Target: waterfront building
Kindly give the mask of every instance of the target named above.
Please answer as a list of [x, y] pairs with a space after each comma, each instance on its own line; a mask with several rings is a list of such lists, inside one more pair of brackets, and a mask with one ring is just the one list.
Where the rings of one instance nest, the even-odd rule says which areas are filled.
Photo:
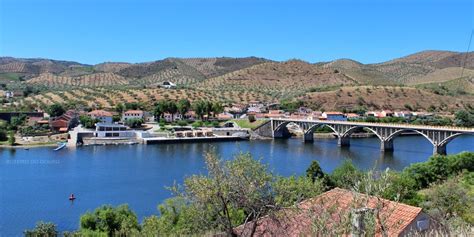
[[136, 136], [135, 131], [129, 130], [127, 126], [121, 124], [101, 123], [96, 123], [96, 128], [94, 132], [94, 137], [101, 138], [109, 138], [113, 137], [118, 138], [133, 138]]
[[423, 236], [436, 227], [437, 223], [428, 215], [422, 211], [422, 208], [388, 200], [382, 198], [354, 192], [349, 190], [335, 188], [313, 198], [301, 202], [294, 208], [285, 209], [280, 211], [274, 215], [268, 215], [257, 220], [257, 227], [254, 221], [242, 225], [235, 228], [235, 231], [238, 236], [247, 236], [251, 233], [256, 236], [310, 236], [315, 235], [314, 222], [316, 219], [321, 220], [326, 219], [326, 222], [321, 223], [322, 227], [330, 229], [347, 222], [353, 227], [348, 229], [344, 236], [358, 236], [369, 228], [365, 225], [364, 220], [368, 215], [373, 215], [377, 220], [374, 227], [370, 227], [375, 231], [375, 236], [411, 236], [419, 233]]
[[78, 119], [79, 113], [73, 110], [68, 110], [62, 115], [54, 118], [50, 118], [49, 125], [52, 131], [55, 132], [66, 132], [68, 131], [79, 124], [79, 120]]
[[102, 110], [94, 110], [88, 113], [88, 114], [91, 118], [96, 119], [97, 119], [102, 123], [109, 123], [109, 124], [113, 123], [113, 114], [110, 112]]
[[341, 112], [325, 112], [321, 114], [323, 119], [324, 120], [341, 121], [347, 121], [347, 117]]

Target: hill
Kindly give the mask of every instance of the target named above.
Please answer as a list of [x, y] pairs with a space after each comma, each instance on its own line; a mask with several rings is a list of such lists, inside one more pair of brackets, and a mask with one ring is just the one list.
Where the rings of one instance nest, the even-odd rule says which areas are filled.
[[284, 62], [271, 62], [260, 64], [254, 66], [229, 73], [213, 78], [206, 80], [196, 85], [196, 87], [205, 90], [226, 90], [255, 91], [270, 94], [276, 97], [290, 97], [296, 94], [304, 93], [308, 91], [312, 88], [316, 88], [346, 85], [357, 85], [358, 82], [336, 71], [317, 65], [298, 60], [292, 60]]
[[384, 84], [388, 85], [393, 84], [409, 85], [452, 80], [461, 77], [462, 66], [468, 69], [474, 69], [474, 53], [459, 53], [447, 51], [423, 51], [415, 54], [381, 63], [374, 64], [346, 63], [339, 63], [336, 61], [325, 64], [325, 67], [337, 69], [349, 76], [363, 83], [370, 84]]
[[387, 109], [392, 110], [401, 110], [448, 111], [454, 111], [465, 108], [465, 105], [474, 104], [474, 97], [465, 95], [453, 96], [436, 94], [430, 91], [416, 88], [389, 86], [361, 86], [357, 87], [343, 87], [337, 90], [317, 93], [309, 93], [297, 99], [304, 101], [306, 105], [316, 108], [323, 109], [327, 111], [334, 110], [354, 110], [363, 107], [366, 109], [373, 110]]

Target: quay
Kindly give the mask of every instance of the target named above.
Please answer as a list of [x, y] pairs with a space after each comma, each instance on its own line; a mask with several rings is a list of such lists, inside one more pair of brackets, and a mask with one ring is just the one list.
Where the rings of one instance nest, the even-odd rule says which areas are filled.
[[143, 144], [152, 144], [171, 143], [179, 143], [200, 142], [218, 142], [231, 141], [248, 140], [248, 137], [230, 136], [215, 136], [213, 137], [179, 137], [181, 138], [175, 137], [159, 137], [147, 138], [143, 138]]

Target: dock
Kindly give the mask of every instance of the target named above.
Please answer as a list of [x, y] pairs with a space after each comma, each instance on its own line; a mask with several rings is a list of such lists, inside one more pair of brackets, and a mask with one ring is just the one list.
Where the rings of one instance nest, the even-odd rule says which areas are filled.
[[233, 141], [248, 140], [248, 137], [230, 136], [216, 136], [212, 137], [158, 137], [144, 138], [142, 139], [144, 144], [154, 144], [169, 143], [173, 143], [202, 142], [218, 142]]

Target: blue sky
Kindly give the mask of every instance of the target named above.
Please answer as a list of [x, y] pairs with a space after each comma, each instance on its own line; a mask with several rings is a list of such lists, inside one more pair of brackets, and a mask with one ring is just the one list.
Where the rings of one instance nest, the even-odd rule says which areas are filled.
[[401, 0], [397, 1], [365, 0], [354, 1], [332, 0], [319, 1], [301, 0], [171, 0], [165, 1], [133, 0], [0, 0], [0, 56], [39, 57], [69, 60], [92, 64], [107, 61], [145, 62], [170, 57], [205, 57], [228, 56], [233, 57], [256, 56], [279, 60], [297, 58], [312, 62], [325, 61], [341, 58], [350, 58], [366, 63], [379, 62], [427, 49], [466, 51], [473, 24], [474, 5], [472, 0]]

